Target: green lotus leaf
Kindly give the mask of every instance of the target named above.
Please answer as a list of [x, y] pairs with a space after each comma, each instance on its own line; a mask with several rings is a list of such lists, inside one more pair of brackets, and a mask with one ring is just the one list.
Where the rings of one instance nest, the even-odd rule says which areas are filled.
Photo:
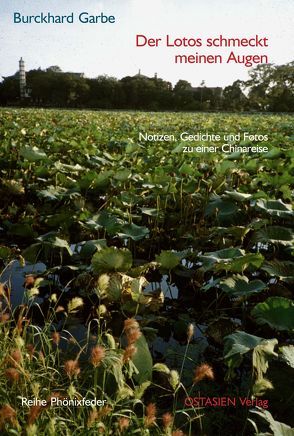
[[252, 195], [251, 194], [243, 193], [235, 191], [225, 191], [225, 197], [230, 198], [236, 201], [241, 202], [247, 201], [251, 199], [252, 197]]
[[155, 208], [149, 208], [146, 207], [142, 208], [142, 214], [144, 214], [150, 216], [156, 217], [159, 213], [159, 210]]
[[215, 235], [222, 236], [232, 236], [235, 240], [240, 241], [238, 240], [243, 240], [246, 234], [250, 232], [250, 228], [249, 227], [241, 226], [231, 226], [229, 227], [216, 227], [215, 230]]
[[118, 232], [118, 236], [122, 238], [129, 238], [135, 241], [141, 240], [149, 234], [149, 229], [146, 227], [142, 226], [138, 226], [132, 223], [130, 224], [124, 224], [121, 228], [120, 232]]
[[252, 356], [252, 364], [255, 370], [257, 380], [263, 380], [264, 375], [267, 371], [269, 364], [269, 360], [274, 357], [278, 357], [278, 354], [274, 350], [275, 346], [279, 343], [277, 339], [272, 339], [270, 340], [266, 340], [254, 348]]
[[31, 225], [25, 223], [23, 224], [14, 224], [10, 225], [9, 229], [8, 234], [25, 238], [27, 238], [31, 239], [36, 237], [37, 236], [36, 232], [32, 229]]
[[234, 202], [229, 199], [221, 198], [220, 196], [213, 194], [210, 198], [209, 202], [205, 210], [205, 216], [207, 217], [214, 216], [216, 213], [218, 220], [222, 223], [229, 223], [233, 222], [239, 210], [237, 206]]
[[272, 146], [271, 150], [270, 150], [262, 156], [265, 159], [274, 159], [278, 158], [281, 154], [281, 150], [279, 148], [273, 147]]
[[131, 175], [132, 174], [130, 170], [126, 169], [122, 169], [118, 171], [114, 174], [114, 179], [119, 180], [117, 181], [123, 182], [127, 180]]
[[47, 159], [47, 156], [45, 152], [41, 150], [37, 147], [36, 146], [32, 147], [28, 146], [24, 146], [26, 147], [21, 148], [19, 153], [23, 158], [31, 162], [33, 162]]
[[49, 201], [58, 201], [62, 199], [66, 194], [66, 189], [60, 186], [55, 187], [53, 186], [48, 186], [48, 188], [44, 190], [40, 190], [37, 195], [39, 197]]
[[294, 262], [289, 261], [285, 261], [273, 260], [274, 261], [270, 261], [264, 262], [264, 263], [261, 268], [261, 269], [265, 271], [271, 276], [278, 277], [282, 280], [290, 283], [294, 282]]
[[102, 249], [102, 248], [107, 246], [106, 240], [104, 239], [99, 239], [95, 240], [89, 240], [79, 244], [81, 244], [80, 256], [84, 258], [88, 258], [92, 256], [96, 251]]
[[280, 200], [267, 200], [259, 199], [256, 203], [256, 208], [261, 211], [265, 213], [266, 215], [275, 216], [283, 218], [293, 217], [294, 214], [292, 208], [290, 204], [283, 203], [283, 201], [279, 199]]
[[193, 175], [195, 173], [195, 169], [194, 165], [191, 165], [185, 162], [180, 166], [179, 171], [182, 174], [189, 175]]
[[54, 163], [54, 166], [58, 171], [71, 174], [79, 172], [85, 170], [85, 168], [78, 164], [74, 165], [65, 164], [60, 162], [61, 161], [58, 161]]
[[293, 232], [291, 229], [285, 227], [279, 226], [268, 226], [256, 232], [253, 239], [257, 242], [277, 244], [286, 245], [292, 245], [294, 241]]
[[104, 211], [99, 214], [93, 216], [87, 220], [86, 219], [85, 225], [90, 228], [96, 230], [102, 229], [104, 228], [107, 232], [108, 234], [113, 235], [120, 231], [122, 226], [124, 222], [120, 219], [113, 215], [112, 215], [105, 211]]
[[[258, 415], [264, 419], [269, 425], [270, 429], [272, 432], [271, 434], [275, 436], [293, 436], [294, 432], [293, 428], [281, 422], [275, 420], [269, 411], [266, 410], [261, 408], [257, 408], [255, 409], [251, 409], [250, 412]], [[267, 434], [258, 432], [258, 434], [263, 435], [261, 434], [265, 435]], [[254, 423], [255, 431], [256, 429], [256, 424]], [[252, 422], [251, 420], [248, 421]]]
[[133, 377], [137, 383], [141, 384], [152, 379], [152, 371], [153, 363], [150, 351], [145, 337], [142, 334], [141, 337], [135, 342], [135, 346], [137, 350], [132, 359], [132, 360], [138, 371], [138, 374], [135, 374]]
[[132, 265], [132, 256], [131, 252], [127, 249], [118, 249], [115, 247], [107, 247], [94, 254], [92, 258], [92, 268], [95, 273], [100, 274], [107, 272], [114, 272], [118, 271], [122, 272], [130, 269]]
[[135, 205], [139, 204], [139, 203], [142, 199], [140, 196], [135, 193], [131, 191], [124, 191], [120, 193], [119, 199], [124, 206], [127, 206], [132, 207]]
[[248, 253], [241, 257], [236, 258], [231, 261], [227, 262], [221, 262], [216, 265], [215, 270], [218, 271], [224, 270], [233, 272], [238, 273], [242, 273], [249, 267], [256, 269], [260, 268], [264, 260], [263, 254], [259, 253]]
[[260, 292], [267, 288], [266, 284], [260, 280], [254, 280], [250, 281], [246, 276], [237, 275], [228, 278], [220, 282], [220, 288], [225, 292], [232, 295], [237, 296], [248, 296], [252, 294]]
[[126, 146], [125, 151], [126, 154], [131, 154], [136, 153], [142, 151], [142, 149], [146, 148], [141, 145], [132, 143], [128, 143]]
[[274, 348], [278, 343], [277, 339], [265, 339], [240, 331], [224, 337], [224, 358], [228, 367], [228, 371], [227, 378], [230, 378], [233, 374], [235, 368], [239, 366], [242, 362], [244, 355], [252, 350], [252, 364], [258, 380], [262, 380], [264, 374], [268, 368], [268, 361], [273, 357], [278, 355], [274, 352]]
[[258, 324], [267, 324], [274, 329], [279, 330], [294, 330], [294, 305], [293, 301], [283, 297], [271, 297], [261, 303], [259, 303], [252, 309], [251, 314], [255, 319]]
[[242, 331], [239, 331], [225, 337], [224, 340], [224, 358], [227, 359], [234, 357], [236, 355], [242, 355], [252, 350], [257, 346], [261, 344], [266, 339], [259, 337], [255, 336]]
[[102, 191], [110, 184], [111, 178], [114, 174], [114, 171], [110, 170], [108, 171], [104, 171], [98, 174], [93, 183], [93, 188], [96, 189], [101, 189]]
[[199, 256], [199, 260], [203, 263], [203, 267], [206, 269], [210, 269], [215, 264], [220, 262], [225, 261], [229, 262], [230, 261], [234, 258], [242, 256], [246, 253], [242, 250], [238, 248], [227, 248], [225, 249], [224, 249], [212, 252], [205, 253], [204, 255]]
[[42, 244], [52, 246], [50, 247], [62, 248], [66, 249], [69, 255], [72, 255], [72, 251], [67, 241], [56, 236], [55, 232], [49, 232], [49, 233], [42, 235], [37, 238], [37, 240], [41, 242]]
[[245, 254], [244, 250], [236, 248], [227, 248], [219, 251], [206, 253], [200, 257], [199, 255], [199, 259], [203, 264], [203, 268], [206, 270], [214, 269], [217, 271], [225, 270], [237, 273], [241, 273], [250, 266], [255, 269], [260, 267], [264, 261], [264, 257], [259, 253], [249, 253]]
[[156, 255], [156, 262], [160, 264], [160, 269], [165, 270], [169, 271], [176, 267], [180, 262], [181, 258], [178, 253], [168, 250], [163, 250], [165, 251], [161, 251], [160, 255]]

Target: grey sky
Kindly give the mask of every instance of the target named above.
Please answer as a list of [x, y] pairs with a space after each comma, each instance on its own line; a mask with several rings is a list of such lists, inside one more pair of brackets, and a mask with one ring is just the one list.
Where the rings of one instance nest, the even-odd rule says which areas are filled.
[[[157, 71], [158, 76], [175, 83], [179, 79], [186, 79], [196, 86], [204, 79], [208, 86], [225, 86], [237, 79], [247, 79], [248, 68], [241, 65], [204, 65], [196, 64], [176, 65], [173, 60], [175, 54], [222, 54], [225, 59], [231, 50], [227, 49], [189, 48], [135, 48], [135, 37], [137, 33], [152, 37], [164, 37], [167, 33], [172, 37], [217, 37], [220, 33], [227, 37], [251, 37], [257, 35], [269, 37], [269, 48], [244, 48], [235, 50], [241, 54], [267, 54], [271, 63], [281, 64], [293, 60], [294, 32], [293, 22], [294, 10], [294, 0], [138, 0], [107, 0], [103, 1], [87, 0], [0, 0], [0, 76], [12, 75], [18, 69], [18, 61], [21, 56], [25, 59], [27, 69], [45, 68], [51, 65], [58, 65], [65, 71], [82, 71], [89, 77], [106, 74], [119, 78], [137, 73], [139, 67], [144, 75], [151, 76]], [[74, 13], [76, 18], [80, 12], [85, 11], [98, 16], [102, 10], [107, 15], [115, 15], [117, 22], [113, 24], [71, 24], [13, 24], [13, 11], [28, 15], [38, 15], [41, 11], [58, 15]]]

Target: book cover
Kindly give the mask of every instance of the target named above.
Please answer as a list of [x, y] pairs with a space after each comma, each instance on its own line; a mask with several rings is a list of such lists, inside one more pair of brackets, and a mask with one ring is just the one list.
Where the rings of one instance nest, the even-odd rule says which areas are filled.
[[286, 0], [208, 1], [153, 0], [97, 1], [7, 1], [0, 4], [0, 326], [0, 433], [24, 435], [218, 435], [293, 434], [294, 307], [293, 302], [294, 263], [293, 256], [293, 115], [294, 103], [293, 82], [294, 2]]

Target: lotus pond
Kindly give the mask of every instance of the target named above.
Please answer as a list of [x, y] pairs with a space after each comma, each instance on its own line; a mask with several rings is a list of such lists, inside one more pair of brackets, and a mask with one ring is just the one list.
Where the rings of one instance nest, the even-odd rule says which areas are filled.
[[[294, 307], [293, 302], [294, 263], [293, 256], [293, 184], [294, 178], [293, 115], [273, 115], [107, 112], [19, 109], [0, 109], [0, 220], [0, 338], [0, 424], [1, 434], [53, 435], [94, 434], [124, 435], [214, 435], [293, 434]], [[203, 143], [139, 141], [139, 131], [178, 136], [180, 132], [201, 132], [223, 135], [243, 133], [268, 135], [268, 153], [183, 153], [183, 146]], [[54, 407], [50, 401], [54, 398], [106, 400], [104, 407]], [[46, 399], [46, 405], [21, 405], [22, 397]], [[225, 398], [223, 406], [209, 404], [214, 399]], [[242, 141], [243, 146], [261, 145]]]

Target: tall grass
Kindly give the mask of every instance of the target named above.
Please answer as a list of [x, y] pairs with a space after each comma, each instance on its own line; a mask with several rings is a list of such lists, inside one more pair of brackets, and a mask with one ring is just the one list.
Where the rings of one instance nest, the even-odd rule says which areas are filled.
[[[178, 393], [183, 387], [178, 374], [175, 381], [171, 381], [174, 391], [174, 403], [169, 411], [159, 409], [154, 401], [144, 394], [152, 385], [149, 381], [139, 385], [134, 381], [133, 376], [137, 371], [131, 359], [137, 351], [136, 342], [141, 335], [139, 323], [134, 319], [127, 319], [122, 334], [126, 341], [123, 348], [120, 338], [115, 339], [109, 332], [101, 331], [99, 320], [95, 320], [96, 329], [95, 342], [91, 338], [93, 334], [89, 324], [86, 343], [79, 345], [67, 331], [56, 332], [53, 328], [51, 322], [46, 322], [42, 328], [30, 323], [26, 306], [16, 308], [13, 312], [3, 310], [1, 315], [0, 332], [1, 349], [0, 354], [0, 434], [25, 434], [29, 436], [50, 435], [125, 435], [133, 434], [148, 435], [168, 435], [179, 436], [185, 434], [193, 434], [190, 421], [199, 417], [198, 411], [193, 410], [193, 415], [178, 404]], [[77, 406], [67, 405], [60, 407], [51, 404], [52, 398], [74, 400], [100, 400], [100, 406]], [[37, 400], [37, 404], [25, 405], [24, 399]], [[175, 377], [176, 371], [171, 371], [169, 377]], [[41, 404], [39, 400], [45, 400], [45, 404]]]

